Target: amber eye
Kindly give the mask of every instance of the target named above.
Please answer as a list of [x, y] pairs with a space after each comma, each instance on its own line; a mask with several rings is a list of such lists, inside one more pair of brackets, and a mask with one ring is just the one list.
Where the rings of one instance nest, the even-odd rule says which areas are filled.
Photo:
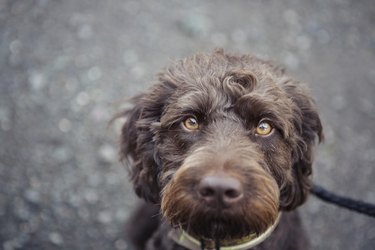
[[267, 121], [263, 121], [259, 123], [256, 129], [256, 133], [259, 135], [264, 136], [269, 135], [273, 130], [273, 128], [270, 123], [266, 122]]
[[197, 120], [193, 117], [189, 117], [185, 120], [184, 120], [183, 124], [184, 128], [186, 128], [188, 130], [195, 131], [193, 130], [198, 130], [199, 128], [199, 124]]

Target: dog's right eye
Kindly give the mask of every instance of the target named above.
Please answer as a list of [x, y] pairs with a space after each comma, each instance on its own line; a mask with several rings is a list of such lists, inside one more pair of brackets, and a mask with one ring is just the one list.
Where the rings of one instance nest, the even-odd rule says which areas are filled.
[[270, 132], [273, 132], [273, 128], [270, 123], [265, 121], [261, 121], [258, 125], [256, 129], [256, 133], [261, 136], [266, 136], [272, 133]]
[[183, 124], [184, 128], [190, 131], [194, 131], [199, 129], [199, 124], [196, 118], [192, 117], [189, 117], [183, 121]]

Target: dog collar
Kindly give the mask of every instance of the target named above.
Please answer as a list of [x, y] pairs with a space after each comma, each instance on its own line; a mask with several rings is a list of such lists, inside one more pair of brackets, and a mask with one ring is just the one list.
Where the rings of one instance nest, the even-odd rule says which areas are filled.
[[[220, 250], [245, 250], [250, 249], [256, 246], [261, 243], [270, 236], [278, 224], [281, 216], [281, 211], [279, 213], [274, 224], [269, 227], [265, 232], [258, 236], [255, 233], [243, 238], [244, 242], [241, 243], [236, 245], [220, 247]], [[179, 245], [184, 247], [190, 250], [202, 250], [200, 241], [194, 237], [188, 234], [187, 232], [180, 228], [175, 228], [169, 232], [168, 236]], [[215, 242], [211, 240], [210, 241], [211, 248], [203, 248], [206, 250], [215, 250]]]

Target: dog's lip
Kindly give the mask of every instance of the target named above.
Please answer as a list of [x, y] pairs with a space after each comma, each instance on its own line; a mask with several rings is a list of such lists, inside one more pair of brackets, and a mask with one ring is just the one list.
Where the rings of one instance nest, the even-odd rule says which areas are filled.
[[208, 212], [211, 212], [218, 216], [222, 215], [223, 214], [225, 210], [229, 209], [230, 207], [229, 205], [225, 206], [226, 205], [222, 204], [216, 206], [209, 204], [204, 204], [206, 205], [206, 209], [208, 209]]
[[201, 202], [205, 204], [206, 208], [207, 208], [211, 211], [217, 213], [219, 215], [220, 215], [226, 211], [232, 208], [233, 208], [234, 204], [225, 203], [219, 199], [215, 205], [205, 202], [203, 198], [200, 198]]
[[237, 205], [229, 204], [228, 205], [221, 203], [220, 204], [215, 206], [216, 205], [207, 204], [207, 203], [203, 201], [199, 201], [203, 204], [201, 204], [201, 208], [207, 216], [211, 217], [214, 220], [221, 221], [220, 217], [221, 218], [222, 218], [230, 216], [230, 217], [233, 216], [235, 206], [242, 206], [238, 204]]

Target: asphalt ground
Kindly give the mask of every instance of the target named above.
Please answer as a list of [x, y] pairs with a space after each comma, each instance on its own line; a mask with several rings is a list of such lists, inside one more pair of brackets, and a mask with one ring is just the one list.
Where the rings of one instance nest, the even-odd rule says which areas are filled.
[[[123, 107], [124, 100], [150, 86], [157, 71], [172, 60], [200, 51], [211, 51], [218, 46], [235, 53], [251, 53], [281, 63], [296, 78], [309, 84], [316, 99], [326, 135], [325, 143], [318, 147], [314, 171], [314, 181], [340, 194], [375, 203], [375, 27], [375, 1], [325, 0], [300, 1], [296, 0], [209, 1], [81, 0], [0, 0], [0, 249], [129, 249], [123, 231], [123, 225], [137, 201], [128, 180], [126, 168], [118, 161], [117, 150], [119, 123], [107, 127], [110, 117]], [[375, 220], [368, 217], [325, 204], [312, 196], [300, 210], [314, 249], [375, 249]]]

